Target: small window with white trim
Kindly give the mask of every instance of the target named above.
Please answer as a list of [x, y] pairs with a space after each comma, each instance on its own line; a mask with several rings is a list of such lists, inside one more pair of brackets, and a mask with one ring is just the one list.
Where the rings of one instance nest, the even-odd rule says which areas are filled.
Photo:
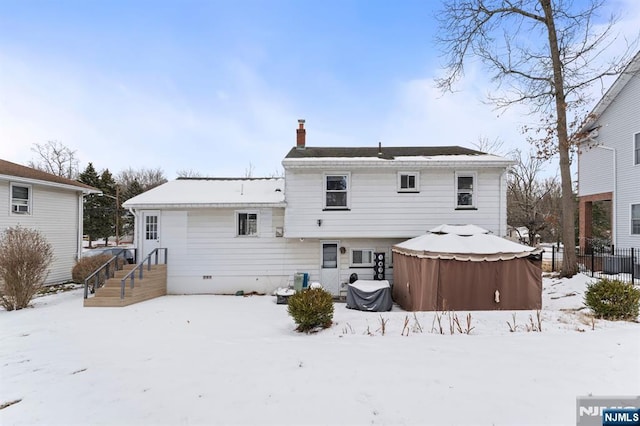
[[634, 235], [640, 235], [640, 204], [632, 204], [631, 207], [631, 234]]
[[18, 214], [31, 214], [31, 197], [32, 193], [31, 186], [25, 185], [11, 184], [10, 190], [11, 198], [11, 213]]
[[634, 165], [640, 165], [640, 133], [636, 133], [634, 136]]
[[419, 192], [419, 172], [398, 172], [398, 192]]
[[237, 236], [257, 236], [258, 230], [258, 214], [254, 212], [237, 212]]
[[351, 249], [351, 266], [358, 267], [371, 267], [374, 265], [373, 249]]
[[476, 174], [472, 172], [456, 172], [455, 179], [456, 207], [458, 209], [476, 208], [476, 196], [475, 192], [476, 188]]

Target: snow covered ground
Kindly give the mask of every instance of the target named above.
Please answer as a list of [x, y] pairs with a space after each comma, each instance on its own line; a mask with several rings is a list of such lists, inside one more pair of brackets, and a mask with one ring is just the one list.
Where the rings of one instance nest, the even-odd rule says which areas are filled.
[[[334, 326], [311, 336], [297, 333], [284, 305], [277, 305], [273, 296], [168, 296], [124, 308], [83, 308], [81, 290], [41, 297], [34, 301], [34, 307], [16, 312], [0, 311], [0, 405], [19, 401], [0, 410], [0, 424], [123, 425], [275, 424], [280, 425], [327, 424], [462, 424], [531, 425], [575, 424], [577, 395], [640, 395], [640, 327], [639, 323], [597, 321], [593, 324], [580, 308], [587, 277], [580, 275], [570, 280], [545, 278], [541, 333], [526, 330], [537, 324], [536, 312], [517, 311], [515, 332], [509, 332], [513, 311], [471, 312], [471, 334], [450, 334], [447, 316], [442, 317], [444, 336], [432, 331], [435, 314], [427, 312], [408, 313], [397, 308], [382, 314], [348, 310], [342, 302], [335, 305]], [[467, 312], [458, 312], [461, 325], [465, 329]], [[386, 321], [384, 336], [381, 329], [381, 318]], [[409, 331], [402, 335], [406, 317]]]

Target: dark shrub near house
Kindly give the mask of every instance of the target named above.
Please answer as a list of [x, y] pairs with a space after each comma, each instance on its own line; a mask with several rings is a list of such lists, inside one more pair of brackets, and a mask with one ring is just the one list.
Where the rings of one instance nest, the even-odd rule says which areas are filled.
[[309, 332], [319, 328], [326, 328], [331, 327], [334, 309], [332, 295], [322, 288], [310, 288], [299, 292], [289, 297], [288, 304], [288, 313], [293, 317], [294, 322], [299, 326], [295, 329], [301, 332]]
[[597, 317], [612, 320], [636, 320], [639, 313], [640, 293], [640, 289], [634, 287], [633, 283], [626, 283], [618, 280], [602, 279], [594, 283], [589, 284], [585, 293], [585, 304], [593, 313]]

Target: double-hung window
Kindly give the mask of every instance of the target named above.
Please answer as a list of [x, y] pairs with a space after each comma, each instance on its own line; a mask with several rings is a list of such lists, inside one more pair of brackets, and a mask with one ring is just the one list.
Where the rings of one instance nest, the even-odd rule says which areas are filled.
[[11, 212], [17, 214], [31, 214], [31, 186], [25, 185], [11, 184]]
[[324, 174], [325, 209], [348, 209], [348, 204], [349, 178], [349, 174], [346, 173], [342, 174]]
[[640, 165], [640, 133], [636, 133], [634, 136], [634, 165]]
[[631, 234], [634, 235], [640, 235], [640, 204], [635, 204], [631, 205]]
[[351, 249], [351, 265], [355, 267], [372, 267], [374, 264], [373, 249]]
[[237, 236], [257, 236], [258, 230], [258, 214], [254, 212], [237, 212]]
[[455, 179], [455, 186], [456, 208], [461, 209], [470, 209], [476, 207], [476, 195], [475, 191], [476, 187], [476, 174], [472, 172], [456, 172]]
[[419, 192], [419, 172], [398, 172], [398, 192]]

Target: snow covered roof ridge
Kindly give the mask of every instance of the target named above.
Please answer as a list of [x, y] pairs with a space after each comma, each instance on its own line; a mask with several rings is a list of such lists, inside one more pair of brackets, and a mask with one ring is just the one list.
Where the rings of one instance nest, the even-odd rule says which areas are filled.
[[435, 234], [452, 234], [462, 236], [468, 236], [480, 234], [488, 234], [491, 232], [481, 227], [472, 224], [460, 225], [453, 225], [443, 224], [436, 227], [428, 231]]

